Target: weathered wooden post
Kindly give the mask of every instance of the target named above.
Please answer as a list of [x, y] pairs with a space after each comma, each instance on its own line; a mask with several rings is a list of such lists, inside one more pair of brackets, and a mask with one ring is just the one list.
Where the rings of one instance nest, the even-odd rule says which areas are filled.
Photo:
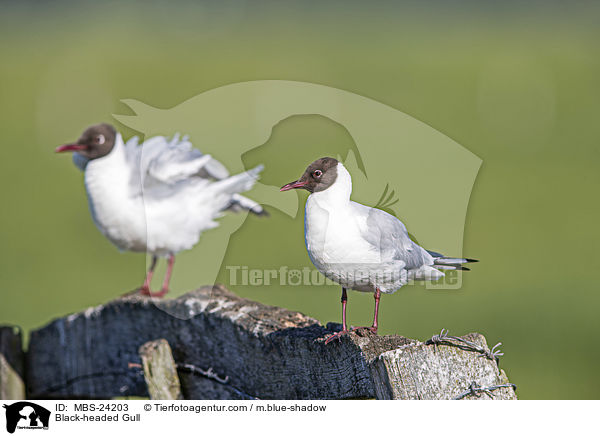
[[139, 351], [142, 361], [142, 366], [150, 398], [160, 400], [172, 400], [183, 399], [180, 388], [180, 383], [175, 362], [172, 355], [170, 346], [165, 339], [158, 339], [158, 340], [147, 342], [140, 347]]
[[[490, 353], [484, 337], [479, 334], [473, 333], [460, 338], [476, 347], [466, 347], [448, 340], [438, 344], [413, 343], [381, 354], [373, 361], [372, 372], [377, 399], [424, 399], [428, 400], [443, 399], [516, 399], [514, 385], [510, 384], [504, 371], [499, 369], [497, 362]], [[489, 394], [478, 395], [485, 392]]]
[[[322, 326], [318, 321], [302, 314], [240, 298], [222, 286], [202, 288], [172, 300], [153, 300], [135, 295], [118, 299], [83, 312], [58, 319], [32, 333], [27, 359], [27, 390], [30, 398], [107, 398], [123, 396], [177, 397], [176, 366], [184, 399], [329, 399], [376, 398], [410, 399], [431, 398], [516, 398], [513, 387], [503, 386], [508, 382], [481, 334], [459, 338], [444, 336], [431, 345], [399, 336], [360, 336], [354, 333], [328, 345], [323, 342], [339, 325]], [[160, 377], [167, 382], [156, 382]]]
[[24, 371], [24, 354], [22, 348], [22, 339], [20, 330], [16, 327], [8, 326], [2, 326], [0, 329], [0, 399], [13, 400], [25, 399], [25, 389], [23, 381]]

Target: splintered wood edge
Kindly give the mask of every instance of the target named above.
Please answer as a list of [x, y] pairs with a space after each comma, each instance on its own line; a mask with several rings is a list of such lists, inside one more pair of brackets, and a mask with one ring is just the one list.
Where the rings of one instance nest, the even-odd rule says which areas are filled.
[[171, 348], [165, 339], [160, 339], [147, 342], [139, 347], [139, 353], [142, 360], [142, 366], [149, 394], [151, 399], [160, 400], [173, 400], [182, 399], [180, 380], [179, 379], [175, 362], [173, 358]]

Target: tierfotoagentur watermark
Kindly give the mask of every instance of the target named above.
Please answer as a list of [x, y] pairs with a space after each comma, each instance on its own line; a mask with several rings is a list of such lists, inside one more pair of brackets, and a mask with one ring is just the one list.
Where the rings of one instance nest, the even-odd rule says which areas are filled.
[[[224, 268], [228, 271], [228, 284], [232, 286], [328, 286], [340, 287], [340, 285], [313, 268], [307, 267], [292, 267], [285, 265], [271, 269], [252, 268], [245, 265], [228, 265]], [[374, 278], [378, 281], [405, 280], [406, 284], [423, 286], [427, 289], [458, 289], [462, 284], [462, 275], [455, 272], [447, 272], [444, 278], [435, 282], [424, 280], [413, 280], [399, 273], [395, 274], [388, 271], [372, 270], [368, 264], [350, 269], [341, 266], [338, 270], [333, 269], [331, 275], [340, 278], [349, 279], [358, 285]]]
[[340, 286], [328, 279], [318, 271], [309, 267], [295, 268], [291, 268], [287, 266], [282, 266], [277, 269], [262, 269], [250, 268], [247, 266], [234, 265], [236, 266], [225, 266], [229, 273], [229, 284], [233, 286], [239, 285], [248, 286], [267, 286], [271, 285], [290, 286], [307, 286], [316, 285], [320, 286], [325, 285]]

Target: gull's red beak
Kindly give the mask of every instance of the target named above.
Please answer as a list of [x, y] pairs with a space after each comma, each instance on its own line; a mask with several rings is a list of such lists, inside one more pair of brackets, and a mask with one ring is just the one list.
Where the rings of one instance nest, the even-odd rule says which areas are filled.
[[299, 181], [299, 180], [287, 184], [280, 188], [280, 191], [287, 191], [293, 189], [301, 188], [308, 184], [308, 182], [306, 181]]
[[55, 150], [56, 153], [72, 151], [75, 151], [84, 150], [88, 148], [86, 145], [76, 144], [67, 144], [57, 147]]

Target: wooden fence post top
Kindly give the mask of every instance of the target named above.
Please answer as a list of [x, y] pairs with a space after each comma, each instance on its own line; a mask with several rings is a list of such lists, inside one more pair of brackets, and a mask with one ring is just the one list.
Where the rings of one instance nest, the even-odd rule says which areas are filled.
[[175, 362], [172, 355], [171, 349], [168, 343], [164, 338], [144, 343], [139, 350], [142, 361], [142, 367], [149, 393], [150, 399], [163, 400], [173, 400], [182, 399], [180, 388], [180, 383]]
[[0, 326], [0, 399], [17, 400], [25, 398], [25, 389], [23, 381], [24, 375], [24, 354], [22, 348], [22, 336], [19, 328], [12, 326]]
[[[163, 338], [168, 342], [178, 369], [184, 398], [228, 399], [243, 398], [315, 399], [320, 398], [363, 398], [384, 397], [375, 387], [375, 364], [380, 354], [401, 348], [422, 347], [423, 352], [432, 353], [435, 346], [427, 346], [416, 340], [394, 335], [361, 337], [354, 333], [328, 345], [324, 345], [325, 338], [338, 328], [339, 324], [322, 325], [316, 320], [303, 314], [241, 298], [222, 286], [200, 288], [172, 300], [161, 300], [132, 295], [53, 321], [43, 328], [32, 332], [28, 365], [27, 386], [31, 398], [108, 398], [118, 396], [147, 396], [148, 392], [143, 373], [136, 364], [142, 364], [137, 350], [143, 343]], [[468, 365], [482, 365], [477, 352], [467, 357]], [[406, 392], [398, 394], [398, 398], [414, 395]]]

